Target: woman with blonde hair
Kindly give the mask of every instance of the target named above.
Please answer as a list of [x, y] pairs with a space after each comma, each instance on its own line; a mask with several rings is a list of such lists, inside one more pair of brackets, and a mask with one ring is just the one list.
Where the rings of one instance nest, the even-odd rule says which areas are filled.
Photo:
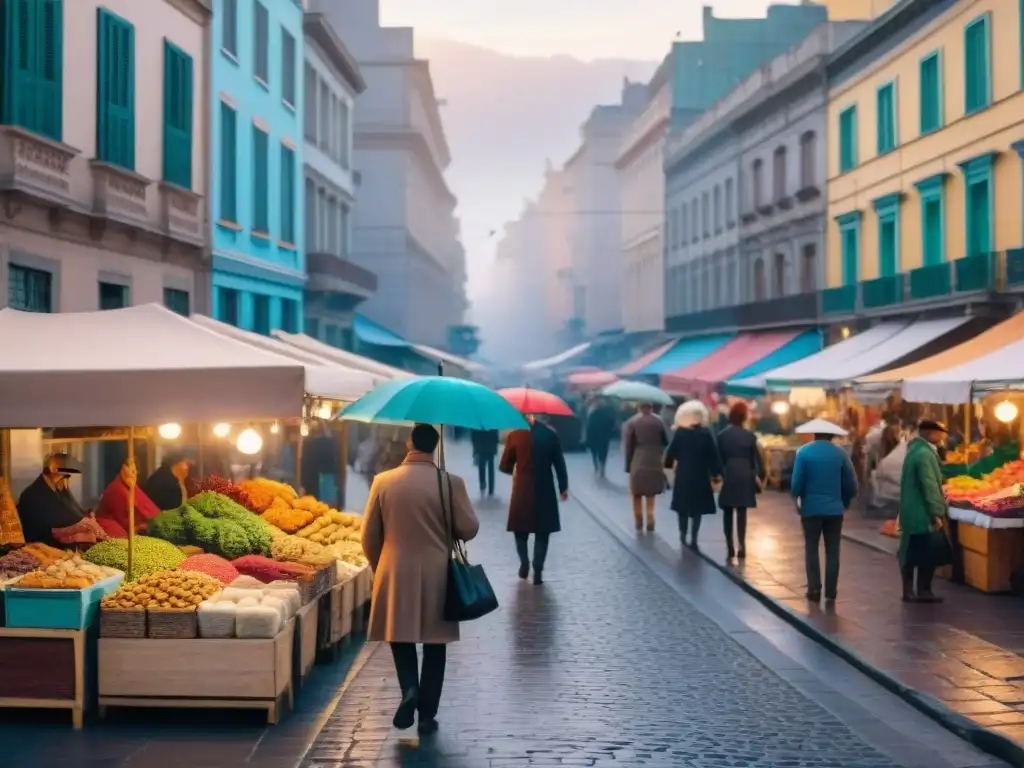
[[695, 550], [699, 547], [697, 542], [702, 516], [716, 513], [713, 484], [721, 480], [723, 470], [716, 442], [708, 425], [710, 416], [707, 409], [698, 399], [684, 403], [677, 411], [675, 421], [676, 429], [664, 458], [664, 468], [674, 469], [674, 477], [671, 507], [679, 517], [680, 538], [682, 544]]

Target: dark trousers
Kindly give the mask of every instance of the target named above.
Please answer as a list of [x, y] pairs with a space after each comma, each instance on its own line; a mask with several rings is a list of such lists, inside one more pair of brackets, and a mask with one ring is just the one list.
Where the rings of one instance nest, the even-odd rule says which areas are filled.
[[590, 445], [590, 450], [594, 467], [596, 471], [603, 472], [606, 466], [609, 452], [609, 445], [606, 441], [602, 443], [594, 444]]
[[411, 690], [417, 688], [419, 692], [419, 715], [421, 722], [436, 717], [438, 711], [444, 679], [446, 662], [446, 646], [442, 644], [423, 644], [422, 671], [420, 668], [416, 644], [410, 643], [390, 643], [397, 675], [403, 696]]
[[801, 520], [804, 534], [807, 589], [809, 594], [820, 594], [822, 585], [820, 566], [819, 543], [823, 538], [825, 551], [825, 598], [836, 598], [840, 564], [840, 550], [843, 515], [805, 517]]
[[679, 514], [679, 519], [680, 537], [683, 544], [686, 544], [687, 534], [689, 530], [690, 540], [692, 544], [696, 545], [699, 532], [701, 526], [702, 516], [698, 515], [694, 516], [690, 516]]
[[723, 508], [723, 529], [730, 554], [734, 551], [733, 542], [733, 524], [735, 515], [736, 531], [736, 545], [739, 550], [745, 550], [745, 541], [747, 522], [747, 509], [742, 507], [732, 508]]
[[915, 583], [915, 569], [916, 571], [916, 592], [918, 595], [931, 593], [931, 587], [934, 574], [936, 569], [932, 566], [901, 566], [901, 573], [905, 588], [905, 592], [909, 592], [914, 591]]
[[[533, 563], [534, 573], [542, 572], [545, 564], [549, 543], [549, 534], [545, 533], [534, 534]], [[514, 535], [521, 566], [525, 569], [529, 568], [531, 563], [528, 546], [529, 534], [516, 532]]]
[[494, 494], [495, 480], [495, 456], [477, 456], [477, 463], [479, 482], [479, 487], [482, 494], [486, 492], [489, 496]]

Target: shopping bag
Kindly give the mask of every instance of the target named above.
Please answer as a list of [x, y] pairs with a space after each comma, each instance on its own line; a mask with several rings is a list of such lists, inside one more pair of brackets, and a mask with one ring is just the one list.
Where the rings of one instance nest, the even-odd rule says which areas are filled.
[[451, 555], [448, 566], [448, 575], [443, 615], [446, 621], [459, 622], [474, 620], [490, 613], [499, 608], [498, 600], [482, 566], [470, 564], [464, 544], [455, 537], [454, 524], [454, 514], [450, 507], [450, 501], [452, 497], [452, 486], [450, 477], [444, 472], [448, 489], [448, 500], [446, 500], [442, 480], [442, 471], [438, 469], [437, 474], [439, 491], [448, 539], [448, 544]]
[[940, 529], [928, 533], [926, 556], [929, 562], [933, 567], [937, 568], [953, 564], [953, 554], [951, 545], [948, 536], [944, 530]]

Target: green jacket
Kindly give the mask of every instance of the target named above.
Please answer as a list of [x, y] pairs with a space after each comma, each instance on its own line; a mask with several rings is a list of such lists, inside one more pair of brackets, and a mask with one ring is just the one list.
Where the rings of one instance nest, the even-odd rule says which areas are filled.
[[943, 495], [941, 465], [936, 451], [925, 439], [918, 437], [909, 444], [902, 470], [901, 478], [899, 516], [900, 528], [904, 538], [911, 535], [927, 533], [931, 530], [934, 518], [944, 518], [947, 513], [947, 504]]

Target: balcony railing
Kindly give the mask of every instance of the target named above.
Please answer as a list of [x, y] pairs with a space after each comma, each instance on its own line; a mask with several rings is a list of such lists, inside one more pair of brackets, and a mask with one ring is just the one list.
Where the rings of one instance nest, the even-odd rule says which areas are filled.
[[377, 275], [362, 267], [344, 258], [329, 253], [319, 252], [309, 252], [307, 256], [307, 272], [310, 276], [319, 275], [335, 278], [370, 293], [376, 292], [378, 285]]

